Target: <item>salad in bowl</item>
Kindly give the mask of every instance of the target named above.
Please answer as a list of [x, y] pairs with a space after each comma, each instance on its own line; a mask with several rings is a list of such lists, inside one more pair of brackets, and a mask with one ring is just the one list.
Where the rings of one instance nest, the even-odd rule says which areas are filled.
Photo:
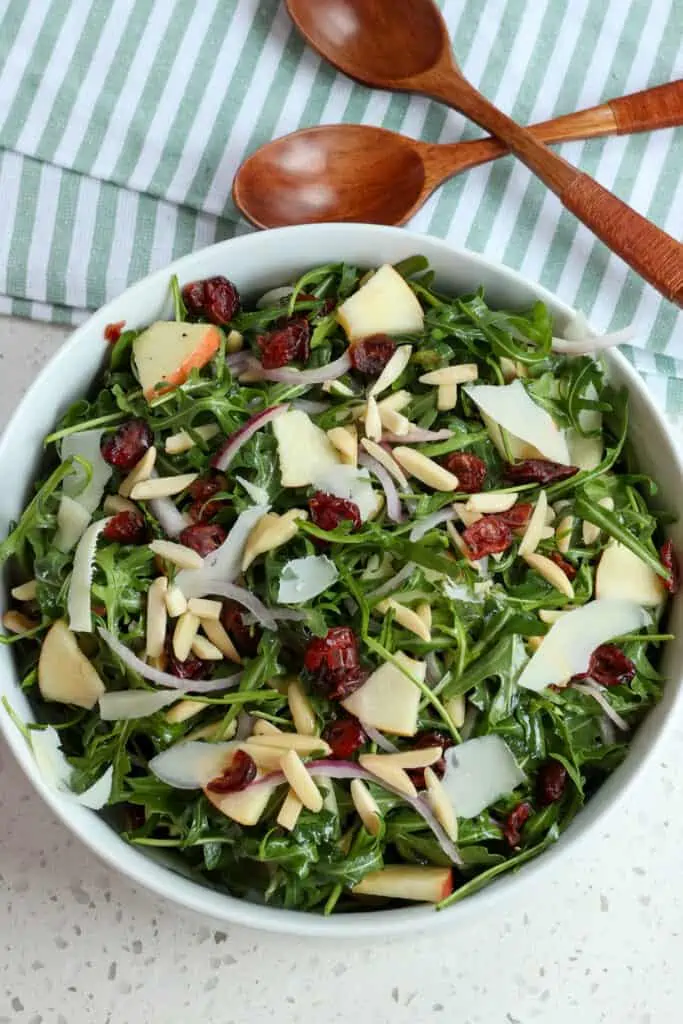
[[87, 395], [70, 406], [45, 439], [46, 460], [25, 510], [0, 546], [11, 580], [11, 605], [3, 621], [36, 721], [28, 724], [4, 701], [51, 786], [97, 812], [134, 848], [172, 853], [178, 866], [213, 889], [273, 907], [334, 916], [423, 902], [447, 908], [549, 848], [625, 757], [638, 726], [662, 695], [659, 649], [670, 637], [661, 624], [679, 577], [674, 550], [663, 529], [672, 518], [653, 503], [658, 487], [635, 463], [629, 445], [627, 392], [610, 383], [598, 351], [615, 339], [553, 337], [553, 318], [541, 301], [522, 312], [489, 308], [485, 294], [443, 294], [422, 256], [370, 269], [345, 263], [323, 264], [249, 302], [224, 275], [171, 283], [175, 316], [130, 331], [123, 322], [107, 325], [108, 364]]

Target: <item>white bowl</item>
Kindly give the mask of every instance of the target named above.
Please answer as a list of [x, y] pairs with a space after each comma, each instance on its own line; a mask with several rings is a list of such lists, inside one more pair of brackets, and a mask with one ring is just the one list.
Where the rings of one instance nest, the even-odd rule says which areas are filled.
[[[43, 439], [67, 406], [90, 388], [107, 353], [102, 331], [108, 323], [124, 320], [131, 329], [171, 315], [168, 286], [171, 273], [177, 273], [181, 283], [219, 273], [233, 279], [242, 294], [255, 296], [317, 265], [342, 261], [369, 267], [396, 261], [418, 253], [425, 254], [436, 273], [439, 287], [457, 294], [484, 287], [488, 302], [504, 308], [525, 308], [538, 298], [550, 307], [559, 333], [572, 316], [571, 310], [545, 290], [504, 267], [440, 241], [395, 228], [350, 224], [319, 225], [288, 228], [243, 236], [187, 256], [138, 283], [91, 317], [58, 351], [33, 384], [14, 415], [0, 445], [0, 531], [21, 513], [40, 459]], [[553, 869], [563, 858], [567, 869], [567, 852], [619, 799], [654, 752], [678, 698], [683, 653], [683, 598], [674, 600], [669, 622], [678, 639], [667, 644], [662, 664], [668, 679], [664, 698], [639, 731], [624, 764], [612, 775], [554, 847], [520, 870], [441, 914], [426, 906], [326, 918], [315, 915], [260, 906], [217, 892], [175, 872], [124, 841], [94, 813], [66, 800], [45, 784], [22, 737], [1, 709], [0, 724], [11, 749], [36, 789], [66, 825], [111, 866], [155, 892], [210, 917], [263, 929], [309, 936], [360, 937], [405, 933], [446, 925], [464, 925], [487, 908], [503, 906], [513, 891], [536, 883], [539, 873]], [[662, 507], [678, 513], [683, 492], [683, 467], [663, 419], [653, 403], [642, 380], [618, 352], [606, 354], [612, 380], [630, 390], [631, 436], [638, 454], [640, 466], [658, 482]], [[24, 720], [32, 719], [30, 707], [19, 685], [10, 647], [0, 647], [0, 691]], [[675, 544], [681, 549], [683, 528], [680, 522], [670, 530]], [[2, 587], [0, 601], [5, 604], [7, 588]]]

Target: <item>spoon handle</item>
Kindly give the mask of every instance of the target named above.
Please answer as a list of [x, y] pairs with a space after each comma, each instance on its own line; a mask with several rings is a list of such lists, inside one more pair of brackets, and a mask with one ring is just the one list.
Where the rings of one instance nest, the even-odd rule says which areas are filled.
[[[580, 111], [560, 116], [529, 127], [530, 131], [537, 140], [546, 144], [581, 140], [612, 135], [630, 134], [683, 125], [683, 79], [638, 92]], [[499, 139], [488, 138], [473, 141], [429, 145], [428, 170], [431, 188], [435, 187], [452, 175], [496, 159], [510, 151]]]
[[540, 143], [529, 130], [519, 125], [492, 104], [460, 75], [455, 68], [442, 68], [420, 84], [420, 90], [447, 103], [496, 136], [557, 195], [565, 207], [594, 232], [602, 241], [663, 295], [679, 306], [683, 305], [683, 245], [630, 207], [589, 176], [581, 172]]

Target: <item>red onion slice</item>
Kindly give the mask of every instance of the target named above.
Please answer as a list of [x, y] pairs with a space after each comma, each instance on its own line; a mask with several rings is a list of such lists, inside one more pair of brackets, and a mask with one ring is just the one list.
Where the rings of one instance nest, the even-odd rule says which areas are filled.
[[363, 451], [358, 458], [359, 465], [366, 468], [376, 476], [383, 489], [386, 500], [387, 515], [393, 522], [400, 523], [404, 519], [400, 499], [396, 485], [387, 470], [375, 459]]
[[[455, 865], [459, 865], [463, 863], [457, 848], [438, 821], [424, 798], [407, 795], [353, 762], [329, 760], [309, 761], [305, 767], [312, 777], [321, 776], [334, 779], [352, 779], [357, 778], [374, 783], [404, 800], [421, 816], [434, 835], [443, 851]], [[279, 785], [286, 781], [284, 774], [280, 772], [273, 772], [250, 784], [249, 788], [265, 785]]]
[[408, 562], [401, 570], [374, 590], [367, 594], [366, 598], [374, 600], [398, 590], [405, 580], [409, 578], [416, 568], [415, 563]]
[[624, 732], [630, 731], [630, 726], [612, 707], [598, 684], [589, 679], [581, 683], [569, 683], [570, 687], [580, 692], [585, 693], [593, 697], [600, 706], [611, 721], [615, 724], [617, 728]]
[[175, 538], [190, 524], [190, 518], [179, 510], [171, 498], [161, 498], [153, 499], [148, 502], [148, 507], [161, 526], [167, 536]]
[[570, 339], [553, 337], [551, 347], [552, 351], [557, 354], [578, 355], [596, 353], [618, 345], [625, 344], [632, 340], [637, 334], [633, 327], [627, 327], [620, 330], [596, 337], [586, 336], [580, 339]]
[[98, 633], [107, 645], [121, 660], [127, 668], [149, 681], [158, 685], [186, 692], [201, 693], [208, 693], [233, 687], [240, 683], [243, 672], [238, 672], [228, 677], [205, 680], [194, 680], [182, 679], [157, 669], [147, 664], [138, 657], [127, 647], [106, 629], [99, 627]]
[[377, 745], [377, 747], [387, 753], [397, 753], [398, 749], [396, 745], [375, 728], [361, 721], [360, 723], [365, 733], [370, 740]]
[[305, 399], [298, 399], [292, 402], [292, 407], [309, 415], [314, 415], [322, 413], [326, 411], [330, 408], [330, 403], [321, 401], [317, 401]]
[[259, 375], [260, 379], [291, 384], [316, 384], [323, 383], [329, 380], [336, 380], [351, 368], [351, 361], [349, 353], [345, 352], [341, 357], [325, 366], [315, 369], [299, 371], [295, 369], [284, 367], [268, 370], [264, 369], [257, 360], [251, 359], [246, 366], [247, 370]]
[[456, 512], [451, 508], [442, 508], [420, 520], [414, 525], [410, 533], [409, 538], [412, 543], [420, 540], [432, 529], [446, 522], [451, 521], [456, 518]]
[[432, 442], [446, 440], [453, 436], [453, 431], [444, 428], [440, 430], [434, 431], [421, 428], [415, 428], [404, 435], [399, 435], [389, 432], [383, 433], [382, 440], [392, 444], [408, 444]]
[[212, 466], [221, 471], [226, 470], [241, 447], [259, 430], [289, 409], [289, 403], [273, 406], [255, 414], [240, 428], [224, 442], [212, 459]]
[[239, 603], [255, 616], [260, 625], [267, 629], [276, 630], [277, 626], [274, 614], [253, 594], [249, 591], [232, 583], [207, 575], [201, 569], [197, 574], [198, 580], [194, 581], [190, 572], [183, 578], [182, 589], [184, 596], [188, 599], [214, 595], [221, 596]]

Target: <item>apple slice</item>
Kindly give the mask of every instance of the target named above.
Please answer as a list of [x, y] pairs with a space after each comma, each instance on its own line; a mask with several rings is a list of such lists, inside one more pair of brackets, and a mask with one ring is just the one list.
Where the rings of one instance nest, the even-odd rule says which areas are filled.
[[421, 332], [423, 328], [424, 314], [417, 297], [401, 275], [390, 265], [386, 264], [381, 267], [352, 295], [338, 309], [338, 319], [351, 342], [379, 333], [398, 335]]
[[74, 705], [91, 710], [105, 691], [105, 686], [93, 666], [80, 649], [75, 636], [63, 620], [57, 620], [49, 630], [42, 644], [38, 667], [38, 681], [41, 694], [47, 700]]
[[595, 592], [597, 599], [614, 598], [635, 603], [645, 607], [655, 607], [662, 603], [666, 597], [666, 590], [662, 579], [631, 550], [620, 543], [612, 540], [605, 549], [602, 555], [596, 573]]
[[452, 869], [445, 867], [439, 867], [408, 865], [391, 865], [377, 871], [369, 873], [358, 883], [351, 890], [354, 895], [366, 895], [415, 901], [437, 903], [449, 896], [453, 890]]
[[[257, 824], [266, 807], [271, 796], [277, 786], [265, 784], [257, 786], [251, 785], [244, 790], [233, 793], [225, 794], [216, 793], [204, 788], [204, 793], [207, 798], [221, 813], [242, 825], [249, 826]], [[260, 777], [260, 772], [256, 780]]]
[[[414, 736], [417, 730], [417, 719], [421, 690], [392, 662], [386, 662], [372, 673], [366, 682], [341, 703], [343, 707], [365, 724], [383, 731], [402, 736]], [[426, 664], [413, 660], [401, 652], [397, 652], [395, 658], [410, 674], [421, 681], [425, 680]]]
[[316, 477], [329, 470], [339, 469], [341, 462], [340, 455], [331, 443], [323, 430], [316, 426], [305, 412], [298, 410], [291, 410], [273, 419], [272, 426], [277, 441], [282, 485], [286, 487], [298, 487], [310, 485]]
[[220, 346], [221, 332], [215, 325], [197, 324], [169, 321], [157, 321], [136, 338], [133, 344], [133, 356], [141, 386], [147, 399], [163, 394], [184, 383], [193, 369], [203, 367], [214, 355]]

